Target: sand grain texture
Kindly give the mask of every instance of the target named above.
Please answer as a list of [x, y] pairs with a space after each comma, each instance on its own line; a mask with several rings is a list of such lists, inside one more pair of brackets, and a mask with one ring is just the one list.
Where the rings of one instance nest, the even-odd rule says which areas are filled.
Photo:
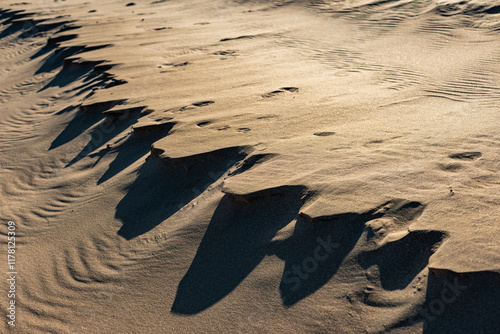
[[[148, 1], [88, 0], [10, 2], [0, 0], [0, 206], [2, 254], [6, 258], [7, 220], [16, 222], [18, 265], [16, 328], [2, 322], [2, 333], [496, 333], [500, 327], [500, 64], [500, 1], [270, 1], [188, 0]], [[2, 292], [1, 307], [5, 311], [8, 300]], [[1, 260], [1, 273], [7, 273], [7, 262]]]

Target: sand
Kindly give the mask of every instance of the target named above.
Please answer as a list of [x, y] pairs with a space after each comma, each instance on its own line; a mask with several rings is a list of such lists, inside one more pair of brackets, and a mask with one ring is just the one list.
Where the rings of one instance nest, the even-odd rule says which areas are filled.
[[[500, 2], [472, 0], [319, 1], [141, 0], [82, 0], [13, 2], [0, 0], [0, 215], [2, 295], [2, 333], [496, 333], [500, 327]], [[15, 230], [15, 275], [7, 263], [9, 231]], [[7, 307], [15, 300], [15, 319]], [[7, 297], [14, 281], [15, 296]]]

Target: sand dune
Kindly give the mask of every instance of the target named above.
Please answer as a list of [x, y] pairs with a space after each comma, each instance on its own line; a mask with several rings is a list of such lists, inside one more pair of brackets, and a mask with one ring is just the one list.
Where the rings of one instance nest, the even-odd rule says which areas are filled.
[[15, 317], [2, 322], [3, 333], [498, 333], [500, 326], [500, 111], [500, 2], [472, 0], [284, 1], [177, 0], [151, 1], [50, 1], [0, 2], [0, 207], [2, 250], [1, 271], [7, 280], [9, 221], [16, 223], [16, 297], [8, 297], [9, 284], [3, 284], [2, 308], [7, 316], [10, 300], [15, 300]]

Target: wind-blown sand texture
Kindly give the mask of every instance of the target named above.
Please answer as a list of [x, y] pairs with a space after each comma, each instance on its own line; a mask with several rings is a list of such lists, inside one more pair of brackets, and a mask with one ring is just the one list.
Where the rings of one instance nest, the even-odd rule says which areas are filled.
[[[16, 327], [2, 323], [1, 333], [500, 333], [500, 2], [468, 0], [341, 0], [333, 1], [83, 0], [15, 2], [0, 0], [0, 205], [2, 258], [6, 258], [7, 220], [16, 222], [18, 265]], [[7, 284], [2, 284], [1, 309], [7, 309]], [[1, 260], [2, 282], [6, 282], [7, 261]]]

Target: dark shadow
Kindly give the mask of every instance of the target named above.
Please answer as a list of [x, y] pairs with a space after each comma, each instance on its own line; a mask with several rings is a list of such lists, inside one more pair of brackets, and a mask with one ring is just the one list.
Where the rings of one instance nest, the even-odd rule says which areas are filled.
[[[367, 212], [361, 214], [355, 213], [347, 213], [330, 217], [327, 216], [310, 220], [301, 217], [296, 224], [294, 233], [292, 237], [276, 245], [275, 251], [278, 256], [286, 261], [285, 267], [280, 286], [280, 291], [283, 303], [288, 307], [317, 291], [335, 275], [344, 259], [353, 249], [364, 231], [366, 222], [384, 216], [391, 216], [402, 222], [412, 220], [421, 214], [425, 206], [418, 202], [413, 202], [402, 199], [393, 199]], [[361, 259], [362, 265], [370, 266], [374, 263], [379, 264], [383, 272], [383, 284], [388, 288], [393, 288], [394, 282], [390, 281], [392, 255], [391, 251], [384, 248], [380, 250], [363, 254]], [[401, 271], [406, 273], [404, 267]], [[412, 273], [408, 274], [413, 278]]]
[[42, 33], [50, 31], [55, 29], [61, 27], [58, 31], [53, 33], [57, 33], [64, 29], [65, 26], [70, 23], [75, 22], [73, 21], [55, 21], [46, 20], [42, 21], [36, 22], [35, 28], [36, 34], [42, 35]]
[[16, 14], [17, 13], [21, 13], [24, 11], [22, 10], [18, 10], [4, 9], [0, 9], [0, 20], [4, 20], [5, 21], [1, 23], [5, 25], [6, 24], [12, 20], [12, 16]]
[[86, 97], [87, 98], [93, 95], [95, 89], [102, 88], [106, 86], [106, 79], [107, 81], [106, 75], [104, 73], [92, 76], [88, 79], [86, 78], [83, 80], [81, 85], [74, 87], [64, 92], [72, 92], [73, 96], [78, 96], [85, 93], [88, 93]]
[[359, 239], [364, 229], [364, 221], [361, 216], [354, 214], [346, 214], [333, 221], [324, 221], [312, 222], [303, 218], [297, 220], [293, 236], [275, 246], [277, 255], [285, 261], [285, 266], [280, 286], [280, 293], [284, 305], [290, 306], [317, 291], [333, 277], [344, 259], [351, 251]]
[[60, 21], [49, 23], [41, 21], [36, 21], [32, 19], [26, 19], [18, 21], [12, 21], [15, 19], [19, 19], [23, 17], [33, 15], [29, 13], [23, 13], [21, 10], [16, 13], [12, 12], [8, 12], [0, 15], [0, 21], [3, 15], [4, 16], [8, 17], [10, 13], [11, 17], [2, 22], [3, 25], [9, 25], [8, 28], [0, 32], [0, 38], [5, 37], [22, 30], [22, 34], [20, 34], [19, 38], [26, 38], [37, 35], [40, 35], [45, 32], [51, 30], [70, 22], [68, 21]]
[[[131, 114], [128, 118], [111, 121], [106, 118], [101, 120], [99, 124], [93, 128], [90, 132], [91, 138], [85, 147], [68, 163], [66, 167], [70, 166], [76, 163], [85, 157], [98, 148], [105, 144], [111, 140], [130, 126], [130, 125], [135, 123], [139, 117], [137, 113], [135, 114]], [[90, 114], [83, 116], [97, 117]], [[102, 118], [102, 114], [99, 112], [97, 115]]]
[[7, 9], [5, 10], [1, 10], [0, 13], [0, 19], [4, 19], [6, 20], [1, 23], [5, 25], [6, 25], [10, 23], [15, 19], [21, 18], [27, 16], [32, 15], [32, 13], [27, 12], [24, 10], [17, 10]]
[[74, 63], [66, 63], [63, 67], [52, 79], [52, 80], [39, 90], [39, 92], [51, 87], [64, 87], [73, 82], [83, 77], [88, 81], [97, 76], [101, 75], [103, 73], [100, 71], [94, 71], [94, 67], [101, 62], [92, 62], [88, 62]]
[[208, 308], [218, 302], [236, 288], [253, 270], [269, 252], [269, 245], [276, 232], [288, 224], [295, 218], [302, 204], [301, 199], [301, 191], [295, 193], [256, 198], [248, 202], [238, 201], [227, 195], [223, 197], [214, 213], [194, 259], [189, 269], [179, 284], [174, 302], [170, 311], [181, 314], [196, 314]]
[[[0, 23], [7, 28], [3, 29], [5, 30], [0, 31], [0, 39], [11, 35], [22, 30], [23, 30], [26, 37], [35, 33], [32, 29], [35, 26], [29, 22], [14, 22], [14, 20], [22, 18], [33, 14], [22, 10], [5, 10], [0, 13], [0, 20], [4, 19], [4, 21]], [[24, 36], [18, 36], [22, 38]]]
[[428, 264], [429, 259], [436, 249], [446, 236], [442, 232], [434, 231], [419, 231], [410, 233], [401, 239], [387, 244], [375, 250], [361, 253], [358, 258], [360, 265], [365, 269], [377, 264], [380, 274], [380, 281], [383, 289], [388, 290], [405, 289], [411, 282]]
[[493, 272], [480, 272], [465, 274], [458, 274], [447, 271], [435, 272], [431, 271], [429, 275], [425, 304], [419, 309], [418, 315], [410, 319], [410, 323], [423, 322], [424, 327], [423, 334], [473, 333], [492, 334], [499, 333], [500, 325], [500, 274]]
[[[108, 180], [149, 152], [153, 143], [166, 136], [176, 123], [169, 123], [167, 127], [163, 128], [163, 131], [154, 133], [148, 136], [140, 136], [132, 135], [122, 144], [118, 147], [113, 149], [106, 154], [108, 154], [116, 152], [117, 154], [113, 162], [109, 165], [109, 169], [105, 173], [98, 181], [98, 185]], [[135, 112], [135, 119], [140, 115]]]
[[[55, 49], [56, 55], [52, 55], [46, 58], [44, 63], [50, 63], [50, 65], [47, 64], [46, 67], [37, 71], [36, 74], [44, 72], [49, 72], [59, 66], [49, 68], [58, 62], [53, 62], [51, 57], [56, 57], [60, 60], [59, 65], [62, 64], [62, 60], [65, 58], [60, 58], [59, 54], [67, 52], [70, 50], [82, 49], [84, 47], [75, 47], [57, 48], [60, 42], [69, 40], [74, 39], [79, 36], [75, 34], [70, 35], [60, 35], [56, 37], [50, 37], [45, 45], [33, 55], [29, 57], [31, 61], [32, 60], [42, 56]], [[75, 21], [60, 21], [58, 22], [50, 23], [46, 24], [42, 23], [38, 23], [36, 26], [37, 35], [38, 34], [61, 27], [61, 28], [53, 34], [59, 34], [62, 32], [78, 28], [78, 26], [69, 26], [69, 24]], [[66, 57], [72, 55], [72, 53], [66, 53]]]
[[[85, 113], [81, 111], [78, 111], [73, 119], [68, 123], [64, 129], [54, 140], [51, 144], [49, 151], [63, 145], [73, 140], [79, 136], [98, 122], [104, 118], [100, 113]], [[57, 113], [59, 115], [74, 110], [77, 106], [70, 106], [62, 110]]]
[[495, 6], [491, 7], [489, 9], [485, 10], [485, 13], [490, 14], [500, 14], [500, 6]]
[[37, 74], [50, 72], [63, 65], [64, 59], [73, 55], [82, 50], [84, 48], [81, 46], [76, 46], [60, 48], [56, 49], [56, 45], [48, 43], [43, 47], [35, 54], [30, 59], [34, 59], [53, 50], [55, 51], [50, 54], [44, 59], [42, 61], [42, 66], [34, 73]]
[[93, 81], [88, 83], [87, 84], [82, 86], [80, 90], [76, 91], [77, 90], [72, 90], [70, 91], [74, 91], [74, 96], [78, 96], [83, 94], [88, 93], [85, 98], [87, 98], [93, 95], [94, 95], [94, 90], [100, 89], [101, 88], [105, 85], [104, 82], [98, 79], [98, 80]]
[[86, 77], [82, 80], [82, 84], [73, 88], [72, 87], [72, 91], [83, 90], [85, 90], [84, 91], [89, 89], [88, 87], [93, 85], [97, 82], [98, 82], [103, 86], [107, 78], [107, 76], [105, 73], [99, 72], [94, 69], [95, 75], [88, 76]]
[[0, 32], [0, 39], [4, 38], [22, 30], [23, 30], [23, 25], [21, 24], [11, 24], [5, 29]]
[[[138, 172], [138, 177], [128, 189], [126, 195], [119, 203], [116, 208], [115, 218], [120, 219], [123, 225], [117, 233], [128, 240], [148, 232], [197, 197], [209, 186], [217, 180], [232, 166], [244, 157], [238, 147], [224, 149], [178, 160], [172, 160], [165, 162], [160, 159], [151, 159], [145, 162]], [[119, 168], [120, 160], [129, 158], [122, 156], [112, 168], [114, 173]]]
[[[54, 50], [55, 46], [45, 44], [42, 48], [37, 51], [34, 55], [30, 56], [30, 60], [33, 60], [44, 55], [53, 50]], [[40, 70], [40, 69], [35, 72], [35, 74], [36, 74], [44, 72], [48, 72], [50, 71], [44, 70]], [[50, 56], [45, 59], [45, 60], [49, 60], [48, 59]]]

